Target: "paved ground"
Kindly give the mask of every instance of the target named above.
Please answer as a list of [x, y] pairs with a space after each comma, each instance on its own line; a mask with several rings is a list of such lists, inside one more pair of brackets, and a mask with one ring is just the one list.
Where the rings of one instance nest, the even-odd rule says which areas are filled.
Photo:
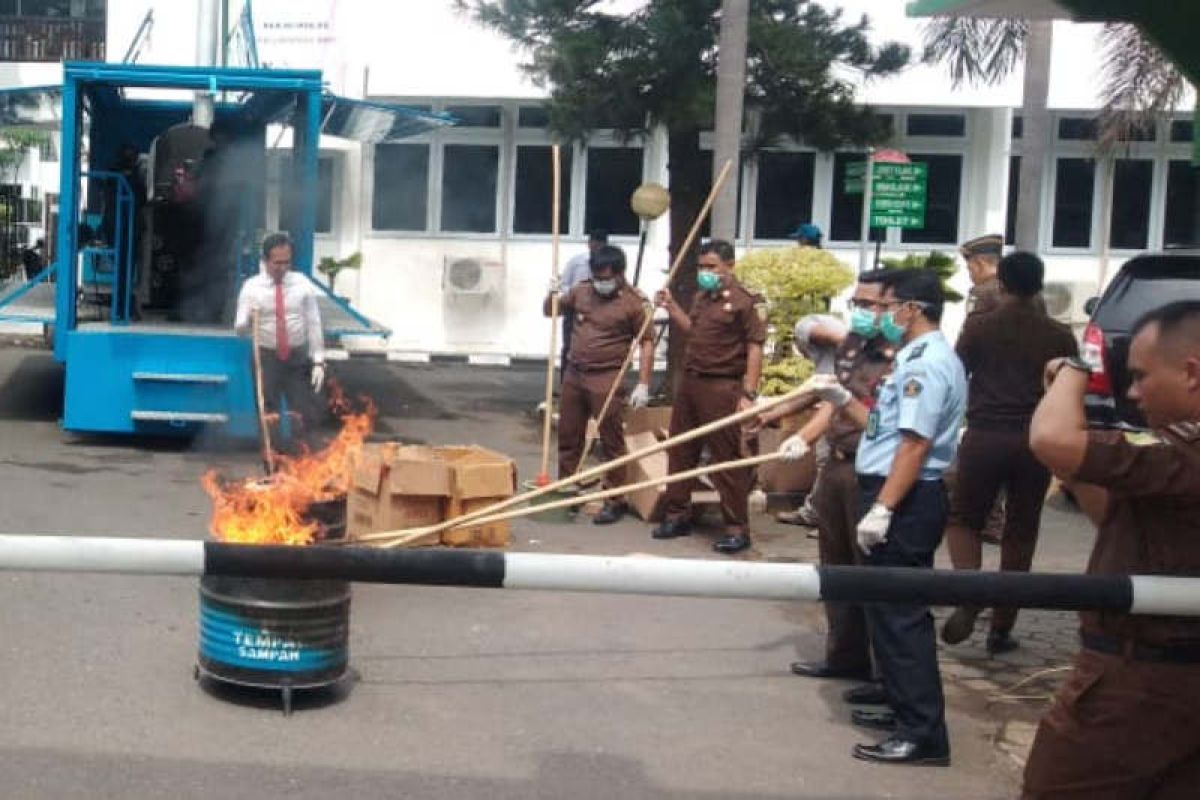
[[[1019, 625], [1034, 634], [1022, 652], [991, 662], [977, 640], [944, 654], [955, 762], [950, 769], [884, 768], [856, 762], [847, 755], [854, 742], [874, 739], [849, 725], [838, 684], [797, 680], [785, 672], [788, 661], [821, 652], [819, 608], [777, 603], [365, 586], [355, 588], [351, 649], [357, 680], [304, 699], [291, 719], [278, 714], [272, 697], [198, 688], [190, 677], [196, 646], [196, 582], [172, 578], [0, 573], [0, 673], [6, 678], [0, 731], [0, 797], [420, 797], [1005, 798], [1016, 793], [1017, 762], [997, 741], [1020, 758], [1036, 703], [993, 701], [992, 697], [1038, 669], [1065, 663], [1073, 621], [1066, 615], [1028, 613]], [[62, 374], [42, 350], [0, 348], [0, 531], [197, 538], [203, 535], [208, 506], [197, 479], [210, 464], [247, 475], [255, 471], [256, 453], [211, 440], [186, 444], [72, 436], [56, 427]], [[352, 391], [368, 391], [381, 405], [380, 435], [441, 444], [476, 442], [511, 453], [526, 477], [537, 471], [539, 429], [527, 413], [542, 390], [536, 370], [400, 366], [371, 362], [334, 367]], [[581, 520], [571, 525], [517, 524], [515, 546], [524, 550], [707, 557], [709, 536], [655, 543], [637, 520], [600, 530]], [[1042, 567], [1076, 568], [1091, 543], [1078, 518], [1050, 512]], [[801, 530], [762, 521], [756, 558], [811, 558], [816, 550]], [[1040, 682], [1017, 692], [1039, 695], [1048, 689]]]

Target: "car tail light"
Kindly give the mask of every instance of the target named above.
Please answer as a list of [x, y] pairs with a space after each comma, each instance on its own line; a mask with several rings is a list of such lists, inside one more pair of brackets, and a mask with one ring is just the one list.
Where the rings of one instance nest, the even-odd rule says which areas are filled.
[[1081, 351], [1081, 358], [1088, 363], [1092, 371], [1090, 375], [1087, 387], [1087, 393], [1112, 397], [1112, 383], [1109, 375], [1106, 370], [1105, 362], [1106, 350], [1103, 331], [1094, 323], [1089, 323], [1085, 329]]

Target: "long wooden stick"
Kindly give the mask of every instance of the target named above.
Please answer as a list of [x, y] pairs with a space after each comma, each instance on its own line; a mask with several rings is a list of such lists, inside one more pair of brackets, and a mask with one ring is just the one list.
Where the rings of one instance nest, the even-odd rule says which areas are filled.
[[738, 412], [612, 460], [522, 494], [518, 494], [489, 506], [426, 528], [400, 529], [369, 534], [356, 538], [358, 542], [390, 539], [403, 534], [419, 531], [430, 533], [443, 531], [479, 520], [504, 510], [530, 501], [546, 494], [604, 474], [610, 470], [706, 435], [724, 427], [741, 422], [777, 406], [811, 393], [814, 379], [810, 379], [788, 393], [765, 401], [755, 406]]
[[[669, 287], [710, 211], [732, 167], [732, 160], [727, 160], [717, 177], [709, 194], [694, 222], [668, 273], [665, 284]], [[640, 341], [645, 335], [653, 319], [653, 313], [648, 313], [621, 367], [614, 377], [614, 381], [596, 418], [598, 431], [600, 422], [604, 419], [631, 363], [634, 353], [640, 349]], [[589, 429], [585, 437], [584, 449], [577, 470], [583, 465], [596, 441], [597, 436]]]
[[271, 475], [274, 470], [274, 461], [270, 438], [269, 428], [266, 419], [261, 357], [260, 349], [255, 338], [259, 329], [260, 310], [255, 308], [251, 310], [252, 318], [252, 329], [251, 342], [254, 384], [256, 399], [256, 410], [260, 433], [260, 443], [264, 468], [267, 475]]
[[[538, 486], [549, 483], [550, 436], [553, 411], [553, 395], [555, 367], [558, 360], [557, 343], [560, 291], [555, 290], [551, 299], [551, 315], [550, 334], [545, 391], [541, 464], [537, 480]], [[561, 200], [561, 157], [560, 146], [556, 144], [552, 146], [552, 269], [553, 283], [557, 285], [559, 277], [559, 253], [560, 231], [559, 219]]]
[[[549, 511], [583, 504], [645, 489], [697, 478], [720, 471], [751, 467], [779, 459], [782, 455], [775, 450], [769, 453], [708, 465], [683, 472], [652, 478], [633, 484], [601, 490], [588, 494], [575, 496], [552, 502], [504, 512], [469, 522], [460, 522], [462, 517], [450, 520], [452, 528], [490, 524], [517, 518], [545, 511]], [[376, 540], [383, 548], [436, 543], [440, 538], [440, 532], [414, 530], [387, 540]], [[361, 537], [358, 542], [365, 541]]]

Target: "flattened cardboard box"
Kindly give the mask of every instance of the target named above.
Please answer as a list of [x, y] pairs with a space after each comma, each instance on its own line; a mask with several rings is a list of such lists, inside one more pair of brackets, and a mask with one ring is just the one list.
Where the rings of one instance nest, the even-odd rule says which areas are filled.
[[[644, 521], [651, 522], [661, 521], [665, 510], [666, 486], [661, 484], [626, 494], [626, 499]], [[630, 485], [654, 478], [660, 478], [668, 475], [668, 460], [666, 450], [646, 456], [626, 466], [625, 482]], [[661, 440], [650, 431], [626, 436], [626, 445], [631, 453], [650, 446]], [[719, 503], [719, 494], [714, 490], [703, 488], [699, 481], [693, 481], [692, 505]]]

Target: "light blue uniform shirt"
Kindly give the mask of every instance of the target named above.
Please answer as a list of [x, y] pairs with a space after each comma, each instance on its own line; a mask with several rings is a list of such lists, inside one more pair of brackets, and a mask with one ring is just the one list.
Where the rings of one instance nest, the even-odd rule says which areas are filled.
[[913, 340], [897, 353], [892, 374], [881, 384], [856, 456], [856, 471], [861, 475], [888, 476], [903, 431], [907, 431], [933, 442], [920, 476], [922, 480], [939, 479], [953, 460], [957, 448], [959, 431], [965, 410], [967, 391], [966, 375], [961, 362], [940, 331], [932, 331]]

